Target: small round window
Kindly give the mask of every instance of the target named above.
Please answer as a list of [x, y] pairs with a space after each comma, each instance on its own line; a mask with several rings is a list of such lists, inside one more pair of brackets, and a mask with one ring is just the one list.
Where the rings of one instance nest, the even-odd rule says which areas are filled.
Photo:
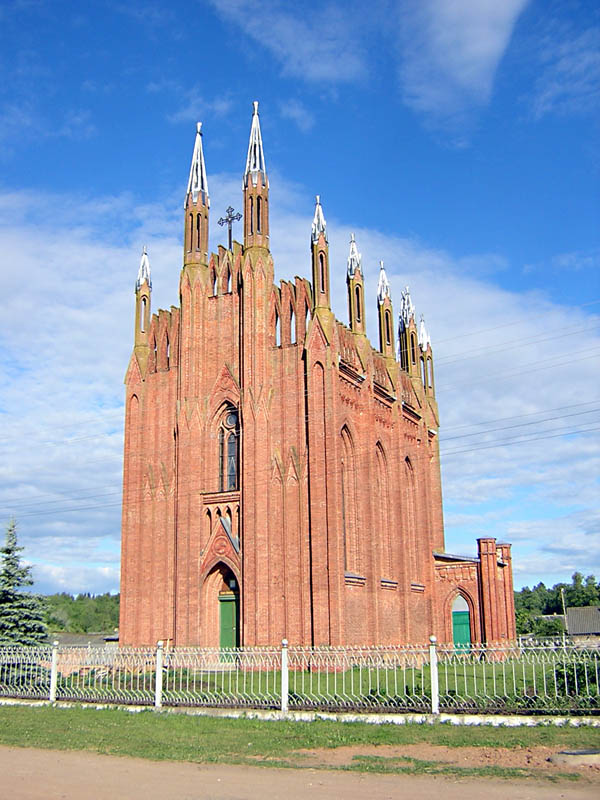
[[228, 427], [235, 427], [237, 424], [237, 412], [233, 411], [232, 411], [227, 414], [225, 422]]

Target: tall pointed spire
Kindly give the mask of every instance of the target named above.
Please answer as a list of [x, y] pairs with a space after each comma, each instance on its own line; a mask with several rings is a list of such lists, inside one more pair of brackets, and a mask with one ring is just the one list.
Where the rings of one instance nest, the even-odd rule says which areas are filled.
[[150, 266], [146, 245], [144, 246], [137, 277], [136, 286], [136, 291], [140, 291], [139, 290], [145, 281], [151, 289], [152, 288]]
[[325, 219], [319, 195], [317, 195], [311, 233], [311, 249], [313, 288], [313, 300], [315, 309], [326, 309], [330, 315], [329, 251]]
[[202, 143], [202, 124], [198, 122], [196, 128], [196, 134], [184, 207], [185, 211], [184, 264], [195, 268], [200, 265], [206, 266], [208, 262], [208, 220], [210, 203]]
[[254, 101], [253, 106], [253, 113], [244, 179], [244, 188], [248, 186], [248, 178], [251, 177], [253, 186], [257, 186], [258, 174], [262, 172], [263, 184], [266, 184], [266, 169], [258, 110], [258, 101]]
[[361, 267], [362, 257], [357, 249], [354, 232], [353, 234], [352, 232], [350, 242], [350, 248], [347, 263], [347, 274], [349, 278], [353, 278], [357, 269], [361, 273]]
[[258, 102], [254, 101], [253, 106], [253, 112], [246, 165], [243, 180], [244, 202], [244, 248], [256, 247], [269, 249], [269, 185], [266, 170], [258, 111]]
[[314, 216], [312, 226], [311, 238], [313, 243], [317, 242], [321, 233], [323, 234], [326, 242], [327, 242], [326, 222], [324, 216], [319, 195], [315, 197], [316, 202]]
[[388, 296], [391, 300], [391, 293], [390, 286], [384, 267], [384, 263], [382, 259], [380, 262], [380, 269], [378, 286], [377, 293], [379, 303], [382, 304]]
[[390, 359], [395, 365], [394, 334], [393, 311], [391, 299], [391, 291], [389, 282], [384, 267], [384, 262], [380, 260], [380, 269], [377, 293], [378, 302], [377, 306], [379, 323], [380, 345], [380, 351], [385, 357]]
[[361, 265], [362, 261], [362, 257], [357, 248], [354, 233], [351, 233], [349, 254], [347, 262], [347, 273], [348, 301], [350, 329], [355, 333], [364, 334], [366, 329], [365, 324], [363, 285], [363, 278]]
[[202, 202], [209, 206], [210, 202], [208, 192], [208, 188], [202, 143], [202, 123], [198, 121], [194, 148], [192, 158], [187, 191], [187, 195], [192, 194], [192, 202], [196, 204], [200, 193], [203, 193]]

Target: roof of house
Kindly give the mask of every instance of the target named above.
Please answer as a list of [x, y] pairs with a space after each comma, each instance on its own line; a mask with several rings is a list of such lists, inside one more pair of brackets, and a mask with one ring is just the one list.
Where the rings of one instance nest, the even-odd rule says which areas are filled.
[[585, 634], [600, 634], [600, 606], [589, 606], [585, 607], [571, 607], [567, 608], [567, 630], [570, 635]]

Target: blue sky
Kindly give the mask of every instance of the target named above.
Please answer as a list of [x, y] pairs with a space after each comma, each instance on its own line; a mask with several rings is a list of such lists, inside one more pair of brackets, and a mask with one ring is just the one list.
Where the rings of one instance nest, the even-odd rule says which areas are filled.
[[182, 206], [197, 120], [202, 120], [211, 203], [211, 250], [226, 238], [216, 222], [229, 204], [239, 209], [252, 101], [259, 100], [264, 147], [271, 184], [272, 246], [278, 279], [309, 274], [309, 238], [315, 193], [320, 193], [328, 224], [336, 314], [346, 321], [344, 271], [350, 233], [355, 232], [373, 302], [368, 327], [375, 342], [375, 292], [379, 259], [384, 259], [396, 308], [405, 284], [432, 337], [439, 404], [447, 550], [473, 555], [476, 536], [489, 535], [513, 542], [516, 586], [567, 579], [575, 569], [600, 576], [599, 493], [599, 329], [600, 15], [593, 2], [528, 0], [388, 0], [284, 3], [273, 0], [208, 0], [197, 2], [59, 2], [6, 0], [0, 8], [0, 285], [5, 302], [0, 348], [0, 519], [14, 515], [40, 592], [118, 590], [123, 397], [122, 381], [133, 340], [133, 288], [143, 244], [148, 246], [153, 276], [153, 309], [175, 305], [181, 257]]

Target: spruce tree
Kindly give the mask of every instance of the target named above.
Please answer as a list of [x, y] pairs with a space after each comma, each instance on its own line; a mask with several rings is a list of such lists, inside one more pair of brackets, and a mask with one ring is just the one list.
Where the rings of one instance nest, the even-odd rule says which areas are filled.
[[45, 621], [45, 608], [42, 598], [29, 592], [23, 591], [23, 587], [32, 586], [31, 567], [22, 565], [21, 554], [24, 548], [17, 545], [16, 522], [12, 519], [7, 526], [5, 546], [0, 549], [0, 646], [15, 645], [37, 645], [46, 641], [47, 631]]

